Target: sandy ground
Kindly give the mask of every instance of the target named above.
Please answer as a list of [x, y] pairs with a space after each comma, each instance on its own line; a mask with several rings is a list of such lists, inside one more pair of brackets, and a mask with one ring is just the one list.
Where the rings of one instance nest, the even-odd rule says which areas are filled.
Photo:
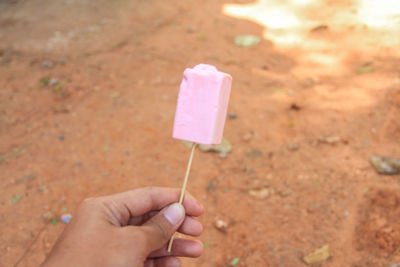
[[[226, 120], [225, 135], [234, 149], [223, 159], [215, 153], [196, 152], [188, 190], [202, 201], [207, 210], [201, 220], [206, 229], [200, 238], [207, 246], [202, 258], [184, 261], [184, 266], [230, 266], [233, 258], [239, 258], [238, 266], [306, 266], [302, 257], [327, 244], [331, 249], [330, 258], [315, 266], [387, 266], [400, 261], [400, 205], [399, 176], [379, 176], [369, 164], [370, 155], [400, 156], [400, 28], [399, 3], [393, 0], [381, 5], [378, 0], [342, 1], [285, 0], [236, 1], [204, 0], [169, 1], [151, 0], [143, 1], [13, 0], [0, 3], [0, 266], [39, 266], [64, 227], [59, 215], [73, 212], [85, 197], [103, 195], [149, 185], [180, 187], [190, 150], [171, 136], [177, 93], [184, 68], [203, 62], [213, 64], [234, 78], [229, 110], [238, 117]], [[239, 47], [234, 44], [235, 35], [253, 34], [262, 37], [261, 43], [251, 47]], [[215, 228], [216, 218], [228, 223], [225, 233]]]

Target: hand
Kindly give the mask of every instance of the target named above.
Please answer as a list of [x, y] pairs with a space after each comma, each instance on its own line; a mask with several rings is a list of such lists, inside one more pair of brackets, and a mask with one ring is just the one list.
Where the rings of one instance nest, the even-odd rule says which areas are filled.
[[148, 187], [109, 196], [87, 199], [78, 207], [73, 218], [67, 226], [44, 263], [42, 267], [63, 266], [99, 267], [104, 266], [139, 266], [151, 267], [166, 266], [171, 267], [180, 266], [180, 260], [176, 257], [197, 257], [202, 254], [203, 246], [199, 241], [178, 238], [174, 239], [171, 253], [167, 252], [168, 241], [175, 231], [192, 236], [199, 236], [203, 229], [202, 224], [193, 218], [199, 216], [203, 213], [203, 208], [189, 193], [185, 194], [183, 205], [178, 204], [180, 189]]

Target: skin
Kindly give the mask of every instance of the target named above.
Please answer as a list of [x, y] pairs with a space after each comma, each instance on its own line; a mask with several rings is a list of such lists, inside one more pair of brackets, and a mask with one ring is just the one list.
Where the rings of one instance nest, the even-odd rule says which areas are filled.
[[198, 257], [202, 254], [203, 246], [201, 242], [182, 238], [175, 238], [171, 253], [167, 252], [168, 241], [176, 231], [189, 236], [199, 236], [203, 229], [202, 224], [195, 219], [203, 213], [203, 208], [194, 197], [186, 192], [182, 207], [179, 203], [173, 205], [183, 212], [175, 217], [175, 222], [171, 222], [171, 218], [167, 211], [171, 204], [175, 203], [179, 200], [180, 189], [148, 187], [108, 196], [87, 199], [79, 206], [70, 222], [67, 226], [44, 263], [42, 267], [65, 266], [97, 267], [110, 266], [117, 267], [121, 266], [168, 267], [182, 266], [178, 257]]

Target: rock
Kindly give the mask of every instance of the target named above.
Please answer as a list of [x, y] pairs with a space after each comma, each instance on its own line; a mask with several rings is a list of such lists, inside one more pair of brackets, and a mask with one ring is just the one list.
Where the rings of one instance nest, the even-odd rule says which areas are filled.
[[388, 267], [400, 267], [400, 263], [395, 263], [397, 264], [393, 264]]
[[290, 195], [292, 193], [291, 190], [285, 190], [287, 191], [282, 191], [279, 193], [281, 197], [286, 197]]
[[196, 26], [192, 25], [191, 25], [186, 28], [186, 32], [191, 33], [193, 33], [197, 31], [198, 29]]
[[249, 132], [250, 133], [245, 133], [247, 134], [243, 135], [242, 139], [244, 139], [242, 140], [247, 142], [250, 141], [253, 137], [253, 133]]
[[206, 188], [207, 193], [208, 192], [211, 192], [215, 190], [217, 185], [217, 181], [214, 179], [212, 179], [208, 184]]
[[54, 86], [58, 84], [59, 82], [57, 78], [51, 78], [49, 81], [48, 85], [50, 86]]
[[261, 200], [267, 198], [270, 194], [270, 190], [267, 188], [263, 188], [259, 189], [252, 189], [248, 191], [249, 194], [254, 197]]
[[237, 114], [235, 113], [229, 113], [228, 116], [229, 119], [236, 119], [237, 118]]
[[291, 142], [287, 145], [287, 146], [289, 150], [294, 151], [298, 150], [299, 149], [299, 145], [297, 143]]
[[61, 221], [66, 224], [68, 224], [72, 217], [72, 215], [70, 214], [63, 214], [61, 217]]
[[330, 249], [329, 245], [324, 245], [324, 246], [318, 249], [304, 257], [303, 260], [308, 264], [313, 264], [321, 262], [327, 260], [330, 256]]
[[214, 224], [215, 228], [218, 230], [222, 232], [226, 232], [226, 231], [228, 227], [228, 226], [227, 222], [224, 221], [220, 219], [216, 218]]
[[44, 69], [48, 69], [53, 67], [54, 65], [52, 61], [51, 61], [45, 60], [47, 61], [43, 61], [41, 65], [41, 68]]
[[341, 137], [337, 136], [321, 136], [318, 138], [318, 142], [319, 141], [323, 143], [325, 143], [332, 144], [337, 143], [342, 141]]
[[400, 174], [400, 160], [398, 159], [391, 158], [387, 157], [383, 157], [376, 155], [374, 155], [370, 157], [370, 161], [372, 165], [379, 174], [391, 175]]
[[298, 104], [294, 103], [293, 102], [290, 106], [290, 109], [293, 110], [297, 111], [301, 110], [301, 108]]
[[43, 218], [47, 219], [51, 219], [53, 216], [53, 215], [50, 211], [46, 211], [46, 212], [42, 214]]
[[47, 192], [47, 186], [43, 185], [41, 186], [39, 186], [38, 189], [40, 192]]

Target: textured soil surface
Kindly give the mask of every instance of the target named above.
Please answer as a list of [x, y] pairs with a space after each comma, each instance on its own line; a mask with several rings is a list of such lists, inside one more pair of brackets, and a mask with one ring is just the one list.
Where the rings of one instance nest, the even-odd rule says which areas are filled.
[[[39, 266], [65, 226], [59, 219], [63, 213], [72, 213], [85, 197], [109, 194], [149, 185], [176, 187], [181, 185], [190, 150], [171, 136], [177, 96], [183, 70], [202, 62], [212, 64], [233, 76], [233, 85], [224, 135], [234, 148], [224, 159], [216, 153], [196, 151], [188, 189], [207, 209], [201, 220], [206, 229], [200, 238], [206, 245], [204, 256], [183, 261], [186, 266], [307, 266], [302, 257], [325, 245], [330, 245], [330, 257], [314, 266], [389, 266], [400, 261], [400, 176], [378, 175], [368, 162], [371, 154], [400, 157], [400, 22], [398, 1], [387, 1], [387, 6], [380, 5], [378, 0], [365, 1], [262, 0], [258, 1], [186, 0], [109, 1], [73, 0], [0, 0], [0, 266]], [[233, 40], [239, 35], [261, 36], [261, 42], [251, 47], [237, 47]], [[227, 223], [226, 229], [216, 229], [216, 219]]]

